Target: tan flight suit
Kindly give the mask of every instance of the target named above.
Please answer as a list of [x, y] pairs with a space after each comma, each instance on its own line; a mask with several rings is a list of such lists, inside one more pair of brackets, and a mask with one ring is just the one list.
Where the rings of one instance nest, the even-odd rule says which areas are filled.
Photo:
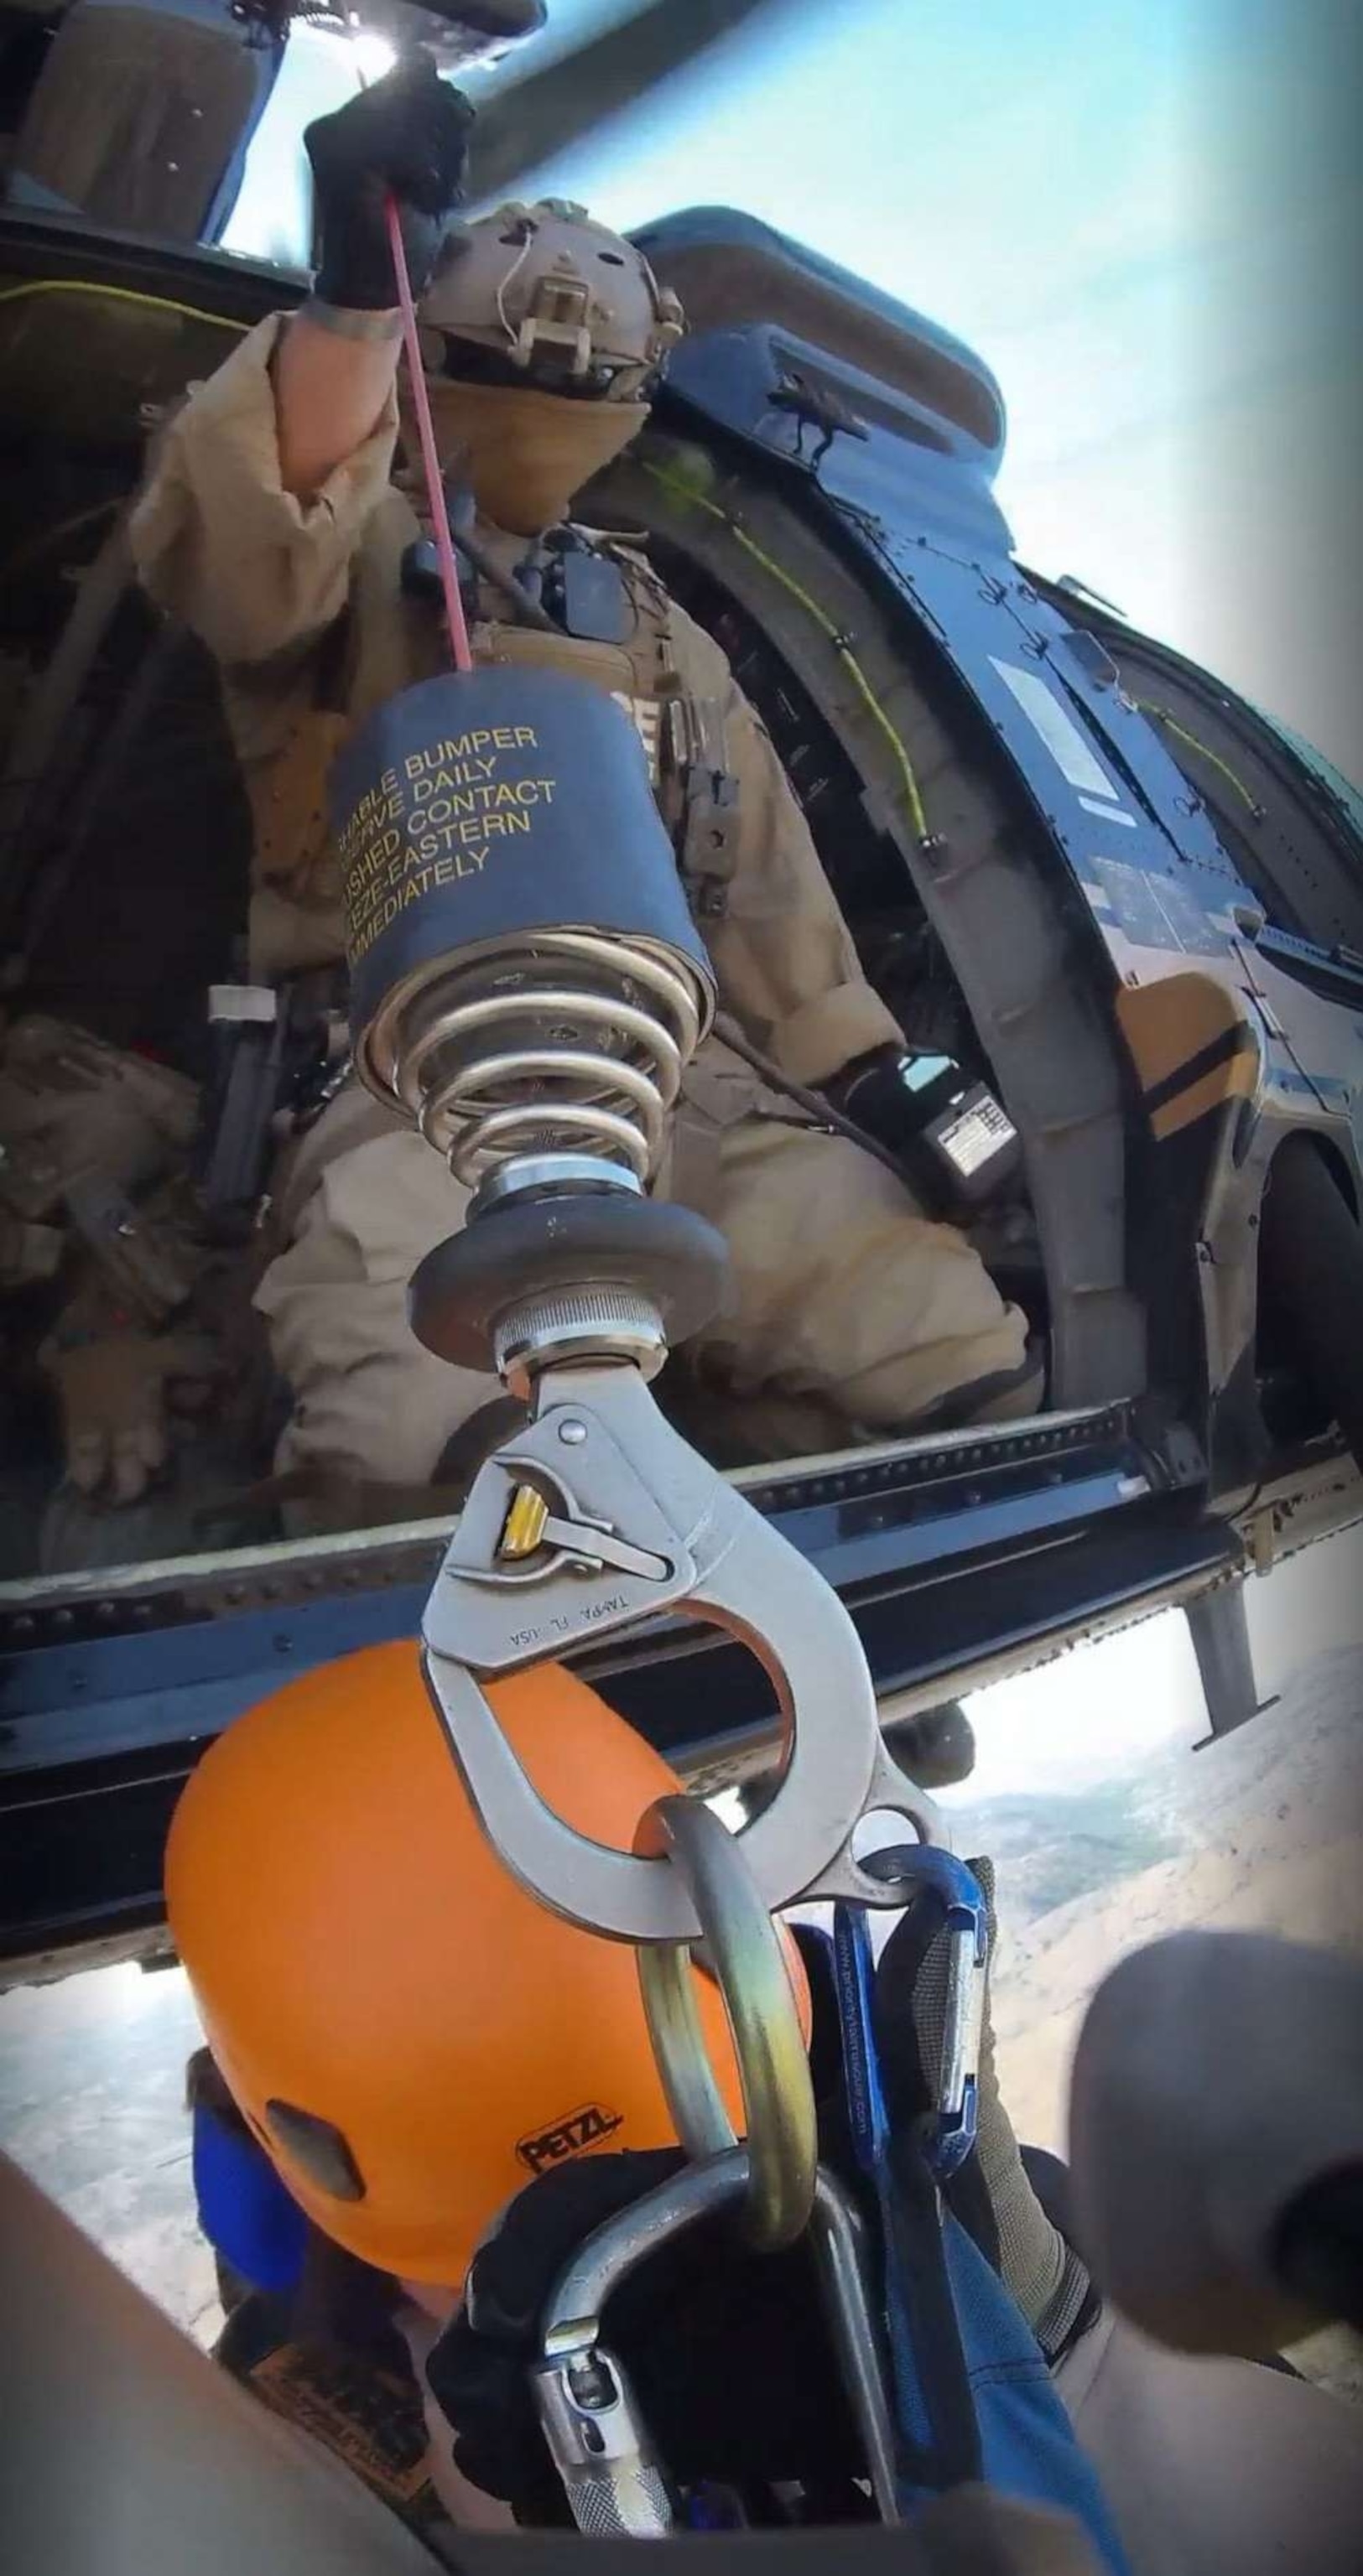
[[[434, 610], [399, 591], [400, 556], [418, 527], [410, 503], [390, 485], [397, 407], [306, 504], [282, 490], [269, 368], [280, 318], [256, 327], [175, 420], [132, 529], [145, 588], [213, 649], [257, 822], [252, 971], [266, 978], [339, 958], [343, 945], [337, 876], [324, 818], [326, 770], [337, 743], [393, 690], [443, 667]], [[813, 1129], [713, 1040], [692, 1067], [665, 1190], [711, 1217], [729, 1237], [735, 1280], [733, 1310], [690, 1348], [724, 1400], [749, 1409], [748, 1455], [780, 1455], [910, 1425], [961, 1399], [973, 1417], [1031, 1409], [1040, 1385], [1025, 1359], [1025, 1327], [958, 1232], [924, 1219], [895, 1177], [849, 1141]], [[497, 1393], [495, 1381], [436, 1362], [406, 1325], [406, 1283], [419, 1258], [457, 1227], [467, 1196], [423, 1141], [353, 1087], [342, 1093], [303, 1143], [275, 1195], [281, 1249], [256, 1293], [296, 1406], [277, 1459], [281, 1469], [325, 1463], [396, 1483], [428, 1479], [453, 1431]], [[724, 916], [702, 924], [724, 1007], [789, 1076], [815, 1085], [901, 1031], [867, 982], [772, 744], [716, 646], [639, 566], [628, 573], [639, 624], [629, 648], [601, 647], [508, 624], [500, 593], [485, 589], [470, 638], [478, 661], [557, 663], [640, 703], [681, 691], [724, 703], [729, 765], [740, 781], [740, 841]], [[509, 567], [526, 545], [483, 524], [482, 539]]]

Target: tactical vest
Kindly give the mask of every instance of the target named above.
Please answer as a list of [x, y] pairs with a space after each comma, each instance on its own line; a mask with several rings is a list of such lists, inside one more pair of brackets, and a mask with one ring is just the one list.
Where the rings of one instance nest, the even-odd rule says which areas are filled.
[[[412, 550], [422, 543], [423, 528], [409, 498], [393, 488], [371, 515], [357, 552], [347, 611], [317, 652], [313, 676], [275, 749], [246, 770], [255, 828], [252, 971], [266, 977], [339, 960], [345, 947], [338, 870], [326, 819], [327, 780], [334, 753], [360, 722], [398, 691], [447, 668], [435, 585], [414, 588]], [[736, 848], [737, 788], [727, 758], [721, 705], [687, 692], [674, 665], [671, 602], [644, 557], [607, 539], [592, 538], [588, 553], [594, 633], [575, 633], [572, 586], [565, 580], [563, 625], [554, 633], [516, 621], [514, 605], [500, 588], [482, 576], [465, 596], [474, 662], [563, 669], [605, 689], [635, 722], [693, 908], [701, 920], [722, 912]], [[482, 550], [513, 572], [528, 544], [485, 526], [478, 529]], [[618, 630], [621, 641], [601, 641], [601, 628]]]

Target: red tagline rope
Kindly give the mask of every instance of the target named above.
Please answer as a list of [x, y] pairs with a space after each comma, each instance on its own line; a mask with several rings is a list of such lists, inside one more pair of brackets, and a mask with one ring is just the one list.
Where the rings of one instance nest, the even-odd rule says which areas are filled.
[[429, 399], [422, 361], [417, 320], [396, 202], [390, 193], [386, 205], [386, 219], [402, 321], [403, 337], [413, 406], [417, 420], [427, 494], [443, 592], [449, 639], [457, 671], [468, 674], [473, 667]]

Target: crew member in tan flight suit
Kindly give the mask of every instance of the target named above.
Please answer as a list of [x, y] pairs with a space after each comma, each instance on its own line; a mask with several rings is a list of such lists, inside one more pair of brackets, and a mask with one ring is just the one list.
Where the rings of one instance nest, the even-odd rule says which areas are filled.
[[[398, 198], [438, 433], [452, 493], [471, 496], [470, 541], [482, 564], [469, 632], [475, 661], [557, 666], [594, 679], [631, 706], [668, 811], [670, 752], [690, 712], [721, 722], [739, 802], [727, 883], [695, 902], [725, 1009], [786, 1076], [817, 1087], [904, 1041], [866, 979], [770, 740], [713, 642], [669, 598], [641, 559], [601, 542], [589, 553], [591, 609], [575, 612], [585, 540], [567, 524], [572, 498], [648, 421], [648, 394], [683, 318], [637, 251], [572, 207], [514, 205], [450, 233], [465, 153], [466, 103], [423, 62], [404, 66], [307, 132], [322, 225], [323, 260], [310, 301], [255, 328], [174, 421], [133, 526], [136, 558], [150, 596], [201, 635], [215, 654], [257, 824], [250, 970], [263, 981], [338, 960], [344, 945], [337, 872], [324, 817], [326, 772], [337, 745], [386, 696], [447, 666], [438, 604], [416, 579], [409, 551], [422, 532], [412, 498], [394, 477], [400, 327], [382, 211], [386, 188]], [[729, 1237], [736, 1308], [691, 1348], [750, 1457], [798, 1453], [937, 1419], [991, 1419], [1035, 1409], [1042, 1390], [1021, 1314], [1005, 1304], [962, 1234], [921, 1215], [906, 1187], [853, 1141], [806, 1124], [728, 1049], [709, 1041], [688, 1076], [664, 1191], [702, 1209]], [[493, 1382], [428, 1355], [406, 1325], [406, 1283], [422, 1255], [457, 1227], [466, 1196], [421, 1137], [351, 1084], [281, 1169], [271, 1215], [279, 1248], [256, 1293], [295, 1406], [276, 1459], [280, 1470], [330, 1471], [411, 1486], [432, 1478], [454, 1433], [494, 1397]], [[557, 632], [526, 622], [516, 583], [559, 607]]]

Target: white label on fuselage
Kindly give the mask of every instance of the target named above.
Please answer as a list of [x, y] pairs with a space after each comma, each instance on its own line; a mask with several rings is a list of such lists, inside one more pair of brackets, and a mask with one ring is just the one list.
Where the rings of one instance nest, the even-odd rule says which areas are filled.
[[1064, 777], [1075, 789], [1107, 801], [1099, 811], [1111, 811], [1120, 794], [1092, 751], [1081, 730], [1040, 675], [991, 655], [991, 663], [1044, 743]]

